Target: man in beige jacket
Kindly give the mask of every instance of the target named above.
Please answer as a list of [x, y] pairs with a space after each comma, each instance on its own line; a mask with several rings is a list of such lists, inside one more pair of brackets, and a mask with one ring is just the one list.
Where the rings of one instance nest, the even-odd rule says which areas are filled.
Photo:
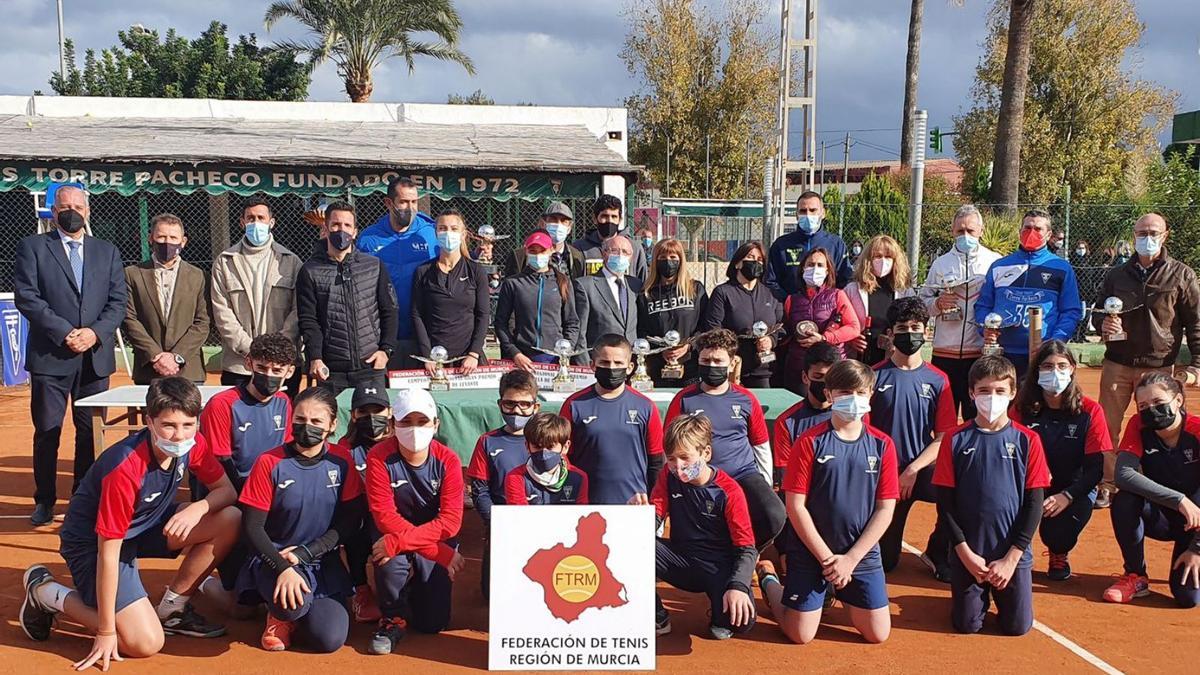
[[[244, 362], [252, 340], [259, 335], [276, 332], [283, 333], [299, 346], [299, 329], [295, 298], [295, 281], [303, 262], [298, 256], [274, 240], [271, 232], [275, 224], [269, 205], [259, 198], [246, 203], [242, 210], [241, 223], [245, 234], [241, 240], [221, 253], [213, 263], [211, 291], [212, 319], [220, 338], [223, 350], [221, 384], [238, 385], [249, 381], [250, 376]], [[293, 397], [299, 388], [301, 368], [286, 384], [288, 394]]]

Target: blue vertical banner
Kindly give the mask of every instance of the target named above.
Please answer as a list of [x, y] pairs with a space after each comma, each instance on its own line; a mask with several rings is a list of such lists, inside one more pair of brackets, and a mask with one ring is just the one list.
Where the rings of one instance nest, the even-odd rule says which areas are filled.
[[25, 350], [29, 327], [28, 320], [17, 310], [12, 293], [0, 293], [0, 317], [3, 323], [3, 347], [2, 351], [3, 363], [3, 386], [15, 386], [29, 383], [29, 375], [25, 368]]

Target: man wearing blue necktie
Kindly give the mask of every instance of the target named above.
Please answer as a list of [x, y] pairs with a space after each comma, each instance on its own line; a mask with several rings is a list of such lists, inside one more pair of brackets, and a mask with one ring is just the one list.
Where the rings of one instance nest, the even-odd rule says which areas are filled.
[[33, 443], [35, 491], [35, 508], [30, 518], [34, 526], [51, 523], [56, 497], [56, 474], [59, 442], [68, 399], [72, 400], [72, 413], [75, 431], [74, 488], [91, 466], [95, 453], [90, 412], [73, 406], [75, 401], [107, 390], [111, 373], [115, 370], [114, 334], [126, 314], [127, 293], [120, 253], [114, 245], [85, 233], [90, 212], [85, 191], [77, 186], [62, 186], [56, 191], [51, 212], [57, 229], [22, 239], [18, 245], [14, 263], [13, 283], [16, 306], [31, 324], [26, 350], [26, 364], [31, 384], [31, 414], [35, 429]]

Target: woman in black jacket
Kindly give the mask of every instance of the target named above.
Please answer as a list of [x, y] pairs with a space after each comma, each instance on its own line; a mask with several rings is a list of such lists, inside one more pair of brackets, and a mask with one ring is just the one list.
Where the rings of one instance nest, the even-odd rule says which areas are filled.
[[[484, 341], [490, 317], [488, 276], [483, 267], [469, 257], [464, 217], [456, 210], [448, 210], [437, 216], [436, 227], [438, 246], [438, 257], [418, 267], [413, 277], [411, 315], [419, 355], [428, 357], [432, 348], [439, 345], [445, 348], [450, 359], [467, 356], [460, 364], [462, 374], [470, 375], [484, 359]], [[432, 373], [435, 364], [426, 363], [426, 370]]]
[[[665, 337], [669, 331], [676, 331], [682, 340], [679, 346], [649, 357], [647, 363], [648, 371], [657, 387], [681, 387], [695, 379], [697, 368], [696, 354], [686, 342], [696, 332], [696, 328], [707, 307], [708, 295], [702, 282], [693, 279], [687, 265], [685, 249], [677, 239], [663, 239], [653, 247], [646, 286], [638, 298], [638, 337]], [[662, 369], [667, 359], [685, 366], [682, 378], [662, 378]]]
[[[744, 339], [739, 339], [739, 355], [741, 359], [741, 385], [748, 388], [769, 388], [774, 360], [764, 364], [759, 357], [759, 353], [772, 353], [778, 342], [780, 332], [769, 330], [782, 323], [783, 307], [761, 281], [764, 273], [766, 256], [762, 244], [757, 241], [750, 241], [738, 247], [726, 270], [728, 281], [714, 288], [699, 329], [705, 331], [717, 328], [727, 328]], [[745, 337], [751, 335], [753, 326], [760, 321], [768, 327], [768, 334], [756, 339]]]
[[545, 228], [532, 231], [525, 240], [526, 266], [519, 274], [506, 277], [502, 282], [497, 304], [494, 329], [500, 345], [502, 359], [511, 359], [517, 367], [530, 371], [533, 362], [554, 363], [558, 358], [538, 349], [553, 350], [557, 341], [566, 340], [573, 346], [578, 338], [579, 324], [575, 309], [573, 289], [570, 278], [550, 267], [550, 257], [553, 241]]

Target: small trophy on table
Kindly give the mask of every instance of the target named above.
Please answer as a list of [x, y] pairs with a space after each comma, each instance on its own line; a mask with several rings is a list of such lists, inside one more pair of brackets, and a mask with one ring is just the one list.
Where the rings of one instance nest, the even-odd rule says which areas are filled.
[[1114, 319], [1118, 322], [1117, 331], [1108, 334], [1104, 336], [1104, 342], [1114, 342], [1127, 340], [1128, 337], [1120, 323], [1120, 316], [1124, 308], [1123, 301], [1119, 298], [1114, 296], [1106, 299], [1104, 305], [1104, 312], [1110, 317]]
[[[684, 366], [676, 359], [664, 357], [665, 362], [661, 370], [661, 377], [665, 380], [677, 380], [682, 378], [684, 373]], [[659, 351], [668, 351], [680, 346], [683, 342], [681, 335], [677, 330], [670, 330], [661, 338], [650, 338], [651, 342], [666, 347]]]
[[[1005, 352], [998, 342], [998, 336], [992, 337], [985, 335], [984, 343], [982, 347], [981, 351], [984, 356], [1002, 356]], [[985, 316], [983, 323], [984, 330], [995, 331], [999, 331], [1003, 325], [1003, 317], [996, 313], [990, 313]]]
[[[640, 338], [633, 341], [632, 349], [636, 362], [635, 372], [631, 379], [631, 384], [634, 389], [645, 392], [654, 390], [654, 384], [647, 372], [646, 365], [646, 357], [662, 352], [669, 348], [665, 346], [657, 349], [652, 349], [649, 340]], [[677, 342], [679, 336], [677, 332], [673, 331]]]
[[552, 390], [557, 393], [573, 393], [576, 389], [574, 381], [568, 369], [570, 358], [589, 351], [585, 349], [575, 350], [571, 342], [565, 339], [560, 339], [555, 342], [553, 350], [547, 350], [540, 347], [535, 347], [539, 351], [559, 357], [559, 369], [552, 383]]
[[[762, 321], [758, 321], [751, 325], [751, 333], [748, 335], [739, 336], [745, 339], [749, 339], [758, 340], [776, 331], [778, 331], [782, 324], [777, 324], [772, 327]], [[776, 361], [775, 354], [769, 349], [765, 351], [759, 351], [757, 355], [761, 364], [767, 364]]]
[[445, 372], [445, 365], [463, 360], [467, 356], [462, 356], [449, 360], [447, 350], [442, 346], [438, 345], [433, 347], [428, 358], [420, 357], [414, 357], [420, 362], [433, 364], [434, 368], [430, 378], [429, 391], [450, 391], [450, 384]]

